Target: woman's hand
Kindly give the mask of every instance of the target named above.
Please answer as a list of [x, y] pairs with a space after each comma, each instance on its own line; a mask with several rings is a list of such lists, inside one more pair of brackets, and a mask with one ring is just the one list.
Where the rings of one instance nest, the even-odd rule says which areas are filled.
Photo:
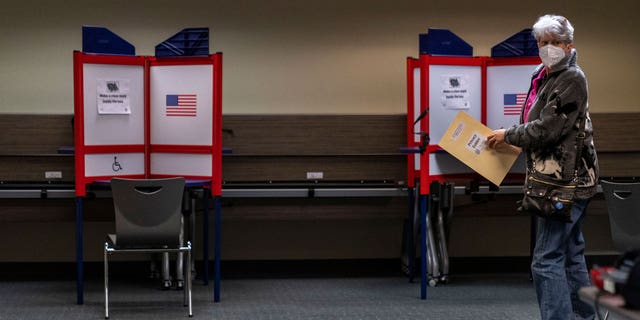
[[499, 145], [505, 143], [505, 137], [504, 139], [505, 133], [505, 129], [497, 129], [499, 130], [494, 130], [492, 134], [487, 137], [487, 146], [490, 148], [496, 149]]

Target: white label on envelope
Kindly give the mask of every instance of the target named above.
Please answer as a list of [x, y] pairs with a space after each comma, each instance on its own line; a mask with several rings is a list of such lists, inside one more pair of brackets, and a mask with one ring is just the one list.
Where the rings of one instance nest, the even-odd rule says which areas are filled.
[[452, 140], [456, 141], [462, 132], [464, 128], [464, 124], [463, 122], [459, 122], [451, 136]]
[[478, 155], [484, 150], [485, 146], [486, 137], [483, 136], [476, 132], [474, 132], [471, 136], [469, 140], [466, 144], [466, 148], [477, 155]]

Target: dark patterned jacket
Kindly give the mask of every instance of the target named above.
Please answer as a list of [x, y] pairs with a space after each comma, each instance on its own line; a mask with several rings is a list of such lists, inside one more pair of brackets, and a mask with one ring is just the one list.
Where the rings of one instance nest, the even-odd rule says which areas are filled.
[[[585, 118], [585, 135], [582, 152], [578, 165], [579, 186], [576, 196], [583, 199], [589, 198], [595, 194], [599, 175], [597, 156], [593, 140], [593, 129], [588, 110], [588, 101], [587, 82], [584, 74], [576, 62], [577, 53], [575, 49], [557, 64], [552, 67], [542, 79], [538, 89], [537, 96], [531, 107], [527, 123], [522, 122], [525, 115], [521, 114], [520, 125], [505, 130], [505, 142], [522, 148], [526, 156], [527, 168], [532, 169], [556, 179], [569, 180], [574, 176], [576, 154], [576, 137], [579, 131], [580, 121]], [[541, 64], [533, 73], [532, 80], [540, 73], [543, 67]]]

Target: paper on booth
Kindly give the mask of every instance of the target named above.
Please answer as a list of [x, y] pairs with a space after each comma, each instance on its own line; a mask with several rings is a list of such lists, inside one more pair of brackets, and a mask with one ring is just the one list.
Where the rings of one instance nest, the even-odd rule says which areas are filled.
[[461, 110], [456, 116], [442, 137], [439, 146], [491, 182], [496, 185], [500, 185], [506, 175], [516, 160], [520, 152], [518, 148], [508, 145], [498, 150], [486, 147], [486, 138], [494, 131]]

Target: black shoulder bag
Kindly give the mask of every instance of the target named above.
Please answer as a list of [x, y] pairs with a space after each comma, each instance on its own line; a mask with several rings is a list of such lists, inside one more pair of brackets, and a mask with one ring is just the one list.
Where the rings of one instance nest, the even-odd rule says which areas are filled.
[[586, 118], [586, 114], [581, 120], [579, 132], [576, 138], [577, 147], [573, 178], [570, 180], [553, 179], [539, 172], [535, 171], [535, 163], [531, 168], [526, 180], [523, 200], [519, 202], [519, 206], [518, 210], [535, 214], [541, 217], [567, 222], [571, 222], [571, 211], [578, 184], [578, 166], [581, 156], [585, 135], [584, 129]]

